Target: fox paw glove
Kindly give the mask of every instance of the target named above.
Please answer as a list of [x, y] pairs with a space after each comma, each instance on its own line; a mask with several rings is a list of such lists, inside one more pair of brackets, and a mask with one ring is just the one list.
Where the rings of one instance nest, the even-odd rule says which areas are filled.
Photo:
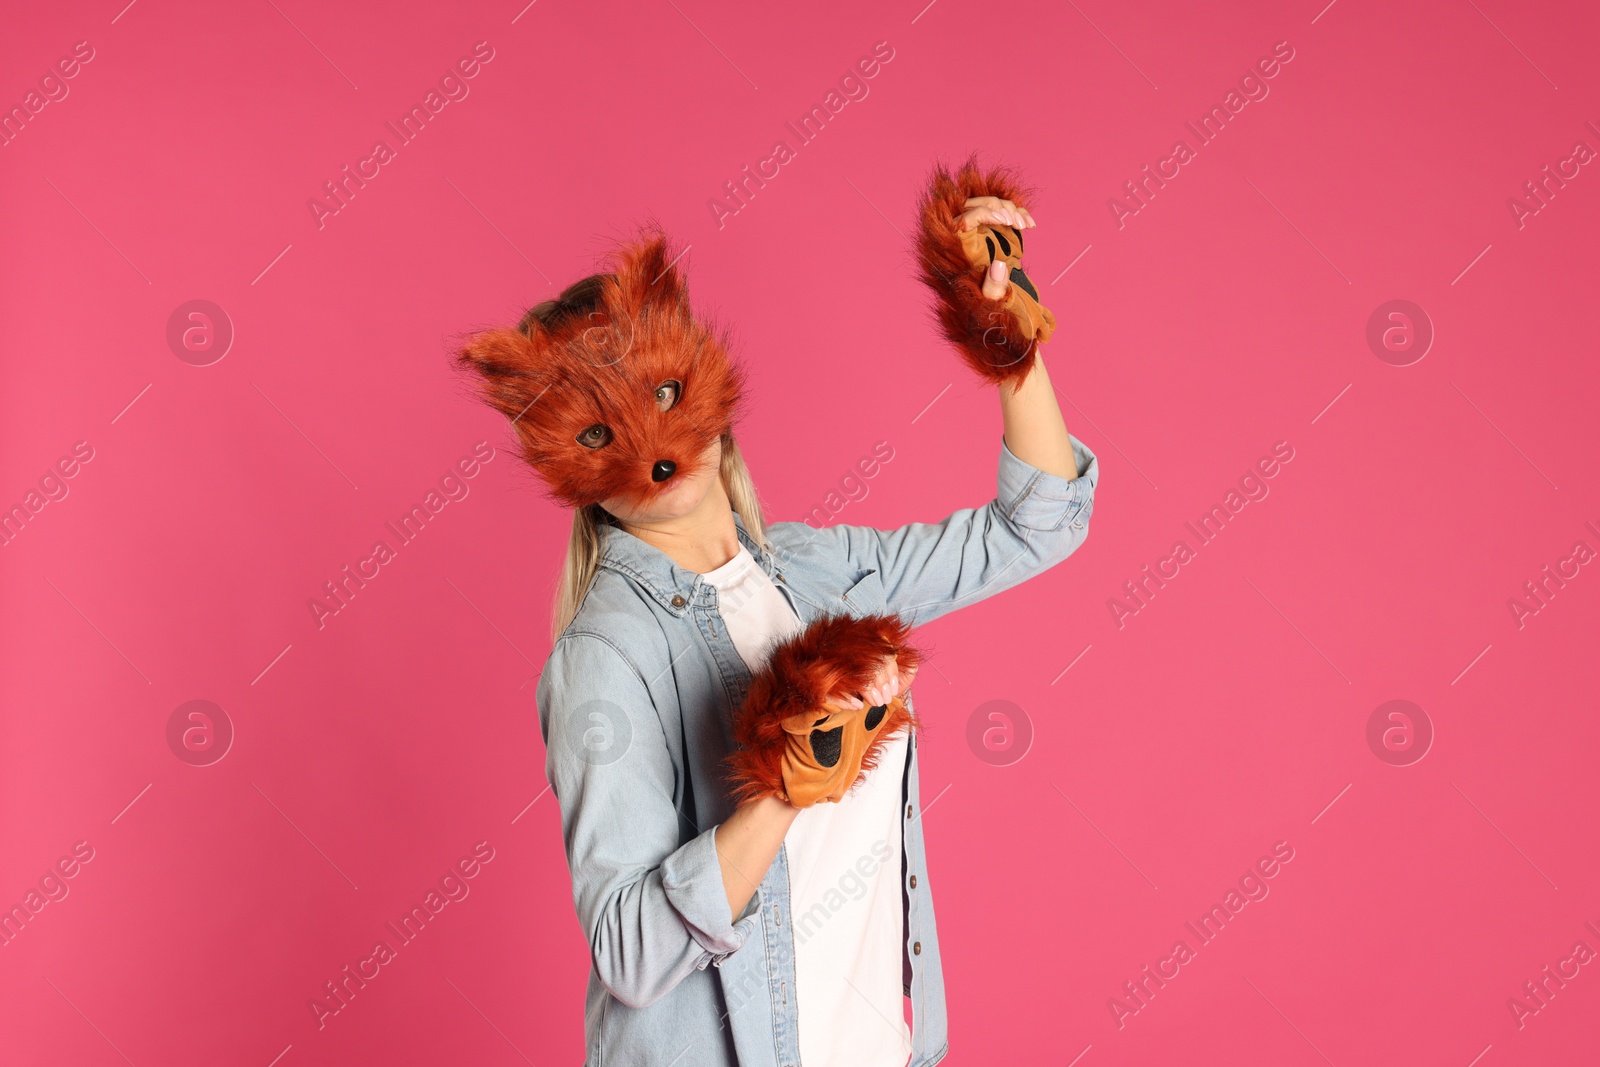
[[[1048, 340], [1055, 327], [1054, 315], [1040, 303], [1038, 290], [1022, 268], [1023, 235], [1010, 226], [984, 223], [964, 232], [959, 221], [969, 197], [992, 196], [1025, 206], [1027, 195], [1010, 171], [1001, 167], [982, 174], [973, 158], [953, 176], [942, 166], [936, 166], [919, 208], [918, 259], [921, 279], [936, 295], [935, 313], [942, 331], [973, 369], [993, 383], [1018, 382], [1032, 369], [1038, 345]], [[993, 301], [981, 292], [986, 273], [995, 260], [1005, 262], [1010, 275], [1006, 295]]]
[[800, 808], [842, 799], [866, 771], [875, 766], [885, 740], [901, 728], [918, 726], [902, 692], [887, 704], [851, 709], [841, 704], [873, 682], [886, 656], [894, 656], [902, 675], [917, 668], [921, 655], [907, 643], [910, 626], [895, 616], [836, 616], [817, 619], [796, 636], [775, 647], [764, 669], [753, 676], [745, 701], [735, 714], [734, 733], [738, 748], [728, 759], [734, 796], [739, 803], [771, 795]]

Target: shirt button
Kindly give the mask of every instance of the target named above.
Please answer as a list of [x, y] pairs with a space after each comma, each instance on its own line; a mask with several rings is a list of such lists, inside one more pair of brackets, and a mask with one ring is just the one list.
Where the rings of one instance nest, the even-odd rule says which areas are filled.
[[776, 572], [776, 576], [779, 582], [786, 584], [786, 580], [780, 570], [779, 572]]
[[913, 810], [912, 806], [908, 804], [906, 811], [906, 818], [909, 819], [913, 816]]
[[913, 954], [920, 955], [921, 951], [921, 945], [919, 941], [913, 943]]
[[672, 605], [677, 608], [682, 608], [686, 602], [684, 598], [680, 595], [674, 595], [671, 601]]
[[910, 876], [909, 881], [910, 887], [914, 889], [918, 883], [917, 876], [913, 874]]

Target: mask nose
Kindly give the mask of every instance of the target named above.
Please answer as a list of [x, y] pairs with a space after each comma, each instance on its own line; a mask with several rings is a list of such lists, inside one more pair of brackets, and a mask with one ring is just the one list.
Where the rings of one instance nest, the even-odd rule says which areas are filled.
[[652, 479], [656, 482], [662, 482], [671, 476], [676, 471], [676, 464], [669, 460], [657, 460], [652, 467]]

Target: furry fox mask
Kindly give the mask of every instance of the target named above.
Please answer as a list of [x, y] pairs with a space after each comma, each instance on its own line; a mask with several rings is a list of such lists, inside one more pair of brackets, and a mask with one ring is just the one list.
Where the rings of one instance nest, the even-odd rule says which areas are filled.
[[511, 420], [525, 455], [555, 498], [576, 509], [616, 497], [643, 505], [680, 479], [701, 471], [712, 443], [730, 433], [741, 395], [741, 374], [729, 356], [726, 334], [691, 314], [686, 283], [663, 234], [648, 232], [616, 253], [609, 271], [578, 282], [556, 299], [529, 311], [519, 328], [496, 328], [476, 333], [462, 347], [456, 359], [480, 373], [487, 401]]

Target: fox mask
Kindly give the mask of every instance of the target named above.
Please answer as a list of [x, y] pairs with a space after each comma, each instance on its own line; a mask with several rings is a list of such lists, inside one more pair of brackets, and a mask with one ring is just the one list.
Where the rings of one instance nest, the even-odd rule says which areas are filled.
[[561, 309], [545, 321], [528, 315], [524, 329], [500, 328], [478, 332], [459, 350], [458, 361], [480, 373], [488, 402], [512, 421], [524, 454], [555, 498], [576, 509], [616, 497], [643, 506], [679, 480], [702, 471], [711, 443], [730, 433], [741, 393], [741, 374], [729, 357], [726, 335], [692, 315], [685, 281], [663, 235], [654, 232], [619, 250], [608, 273], [598, 275], [598, 295], [591, 308]]

